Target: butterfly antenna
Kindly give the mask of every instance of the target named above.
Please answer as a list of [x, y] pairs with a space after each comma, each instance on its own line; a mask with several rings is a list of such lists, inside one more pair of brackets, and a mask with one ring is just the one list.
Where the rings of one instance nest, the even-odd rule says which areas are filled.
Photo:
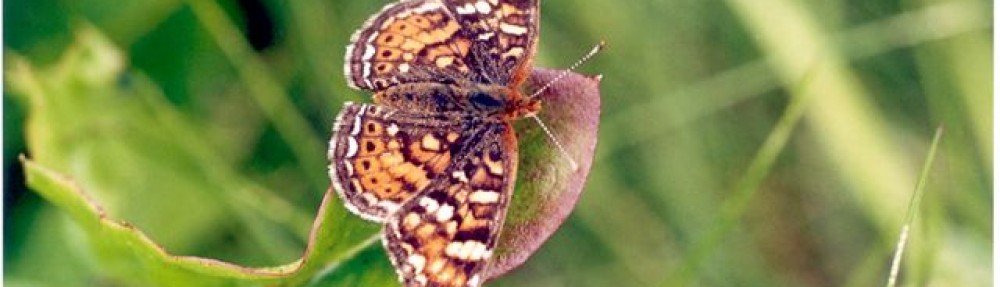
[[[601, 41], [596, 45], [584, 56], [579, 60], [573, 64], [567, 69], [548, 82], [530, 96], [527, 98], [534, 98], [538, 96], [554, 84], [570, 74], [569, 73], [590, 59], [603, 49], [607, 43]], [[580, 167], [577, 163], [561, 143], [559, 142], [551, 131], [537, 115], [533, 114], [528, 116], [533, 118], [539, 125], [550, 139], [569, 162], [573, 171], [575, 171]]]
[[557, 76], [548, 82], [530, 96], [527, 98], [534, 98], [540, 95], [552, 85], [557, 82], [568, 76], [570, 72], [574, 70], [581, 65], [586, 62], [598, 53], [605, 47], [606, 43], [602, 40], [596, 45], [584, 56], [579, 60], [572, 65]]
[[569, 162], [573, 171], [576, 171], [579, 167], [577, 163], [569, 153], [560, 142], [556, 139], [554, 135], [549, 129], [541, 120], [537, 115], [533, 114], [528, 117], [533, 118], [541, 127], [543, 130], [559, 150]]

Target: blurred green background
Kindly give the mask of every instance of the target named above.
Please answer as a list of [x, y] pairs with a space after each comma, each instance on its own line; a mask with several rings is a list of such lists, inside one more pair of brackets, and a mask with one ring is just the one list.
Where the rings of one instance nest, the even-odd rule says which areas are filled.
[[[885, 283], [894, 246], [937, 125], [946, 131], [932, 166], [903, 264], [902, 286], [992, 286], [993, 132], [992, 1], [903, 0], [863, 1], [728, 0], [724, 1], [597, 1], [543, 0], [537, 67], [566, 67], [602, 39], [609, 48], [580, 69], [581, 74], [603, 74], [601, 127], [598, 150], [588, 184], [574, 212], [557, 233], [523, 267], [490, 284], [497, 286], [877, 286]], [[49, 155], [69, 176], [94, 179], [92, 185], [129, 194], [94, 194], [116, 219], [131, 222], [175, 254], [206, 256], [249, 266], [283, 265], [297, 259], [326, 186], [325, 148], [331, 122], [344, 101], [368, 101], [368, 95], [347, 88], [342, 75], [342, 57], [350, 34], [388, 1], [240, 0], [23, 0], [4, 2], [4, 283], [10, 286], [117, 286], [123, 283], [108, 278], [99, 257], [78, 242], [79, 232], [65, 214], [25, 187], [19, 153], [35, 158], [70, 150], [100, 159], [100, 169], [75, 167], [73, 159]], [[121, 52], [128, 75], [117, 78], [114, 90], [152, 91], [160, 101], [137, 108], [131, 103], [93, 105], [78, 101], [104, 129], [73, 130], [83, 125], [67, 114], [65, 126], [49, 125], [79, 137], [82, 148], [56, 145], [43, 152], [27, 148], [25, 132], [31, 101], [11, 83], [11, 62], [22, 62], [42, 70], [57, 66], [79, 37], [77, 31], [97, 29]], [[150, 120], [194, 133], [180, 138], [162, 136], [160, 126], [143, 126]], [[95, 61], [74, 68], [96, 73], [116, 64]], [[59, 68], [51, 68], [41, 75], [59, 75]], [[120, 128], [145, 132], [121, 135]], [[204, 192], [209, 185], [225, 192]], [[166, 196], [153, 190], [177, 190]]]

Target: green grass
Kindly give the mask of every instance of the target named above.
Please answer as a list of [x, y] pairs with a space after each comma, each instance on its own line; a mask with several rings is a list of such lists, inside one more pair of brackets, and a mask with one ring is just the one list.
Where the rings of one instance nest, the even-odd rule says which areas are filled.
[[[993, 167], [992, 3], [987, 1], [801, 1], [779, 0], [680, 1], [591, 1], [543, 0], [538, 66], [565, 68], [602, 39], [609, 47], [581, 69], [581, 73], [603, 74], [601, 125], [598, 148], [588, 184], [574, 212], [557, 234], [522, 267], [493, 283], [499, 286], [870, 286], [884, 284], [914, 185], [924, 181], [924, 196], [911, 229], [899, 285], [992, 286]], [[299, 257], [326, 184], [325, 147], [332, 120], [344, 101], [368, 101], [368, 95], [348, 89], [342, 77], [342, 54], [351, 32], [387, 1], [260, 1], [272, 29], [256, 30], [261, 18], [236, 1], [5, 1], [5, 119], [4, 283], [14, 286], [102, 285], [106, 267], [62, 211], [25, 188], [17, 155], [58, 158], [35, 150], [24, 119], [33, 112], [11, 83], [14, 58], [36, 67], [50, 67], [72, 48], [73, 32], [92, 24], [125, 54], [125, 66], [139, 78], [116, 78], [122, 88], [163, 93], [143, 98], [148, 111], [129, 106], [102, 106], [81, 101], [108, 129], [73, 130], [84, 125], [68, 117], [50, 126], [78, 137], [52, 150], [76, 149], [115, 156], [98, 163], [104, 168], [66, 171], [71, 176], [104, 179], [135, 172], [164, 182], [136, 182], [107, 188], [136, 191], [128, 194], [96, 194], [115, 218], [137, 225], [173, 253], [211, 257], [250, 266], [284, 265]], [[123, 137], [112, 132], [140, 119], [162, 123], [166, 128]], [[946, 129], [926, 177], [919, 175], [938, 125]], [[367, 277], [395, 275], [337, 274], [317, 282], [373, 282]], [[218, 186], [212, 193], [168, 193], [205, 182]], [[365, 250], [351, 263], [367, 267], [381, 251]], [[247, 33], [270, 35], [273, 40], [256, 46], [245, 39]], [[111, 62], [84, 63], [82, 70], [99, 71]], [[177, 170], [198, 170], [199, 177], [173, 178]], [[165, 157], [151, 162], [135, 153], [151, 151]], [[190, 214], [193, 209], [208, 206], [222, 211]]]

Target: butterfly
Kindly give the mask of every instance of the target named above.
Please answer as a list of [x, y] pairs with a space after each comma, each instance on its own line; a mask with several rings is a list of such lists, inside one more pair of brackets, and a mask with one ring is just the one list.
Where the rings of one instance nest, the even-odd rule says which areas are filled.
[[353, 36], [346, 52], [345, 73], [348, 84], [353, 88], [373, 92], [374, 104], [346, 103], [335, 122], [328, 156], [330, 161], [329, 172], [334, 187], [348, 209], [363, 218], [383, 224], [382, 240], [401, 282], [407, 286], [479, 286], [497, 243], [515, 184], [518, 155], [517, 137], [510, 122], [540, 112], [541, 104], [536, 98], [524, 96], [519, 88], [530, 73], [538, 39], [539, 0], [404, 0], [387, 6], [368, 20]]

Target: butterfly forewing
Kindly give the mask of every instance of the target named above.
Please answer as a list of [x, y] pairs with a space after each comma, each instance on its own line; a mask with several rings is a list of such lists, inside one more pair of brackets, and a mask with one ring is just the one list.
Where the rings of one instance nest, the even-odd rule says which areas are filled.
[[506, 123], [489, 123], [479, 126], [470, 132], [470, 145], [463, 147], [447, 170], [445, 175], [437, 179], [421, 195], [406, 203], [386, 224], [383, 236], [386, 247], [403, 283], [408, 286], [478, 286], [482, 281], [482, 272], [494, 250], [512, 191], [517, 157], [516, 146], [510, 126]]
[[473, 41], [460, 35], [461, 26], [449, 13], [439, 0], [410, 0], [388, 5], [380, 12], [367, 21], [352, 37], [352, 44], [348, 46], [345, 62], [345, 74], [349, 84], [356, 88], [371, 90], [380, 90], [397, 84], [436, 81], [446, 78], [465, 78], [471, 76], [471, 70], [465, 61]]
[[535, 52], [538, 28], [538, 0], [507, 1], [487, 0], [410, 0], [388, 5], [382, 11], [371, 18], [352, 36], [352, 44], [348, 47], [345, 62], [345, 74], [349, 84], [356, 88], [371, 90], [379, 90], [399, 84], [460, 79], [503, 85], [517, 85], [523, 80], [530, 68], [530, 62]]
[[462, 26], [461, 36], [473, 40], [471, 52], [467, 60], [483, 82], [505, 85], [516, 85], [523, 81], [529, 69], [536, 49], [538, 30], [538, 0], [443, 0], [445, 6]]

